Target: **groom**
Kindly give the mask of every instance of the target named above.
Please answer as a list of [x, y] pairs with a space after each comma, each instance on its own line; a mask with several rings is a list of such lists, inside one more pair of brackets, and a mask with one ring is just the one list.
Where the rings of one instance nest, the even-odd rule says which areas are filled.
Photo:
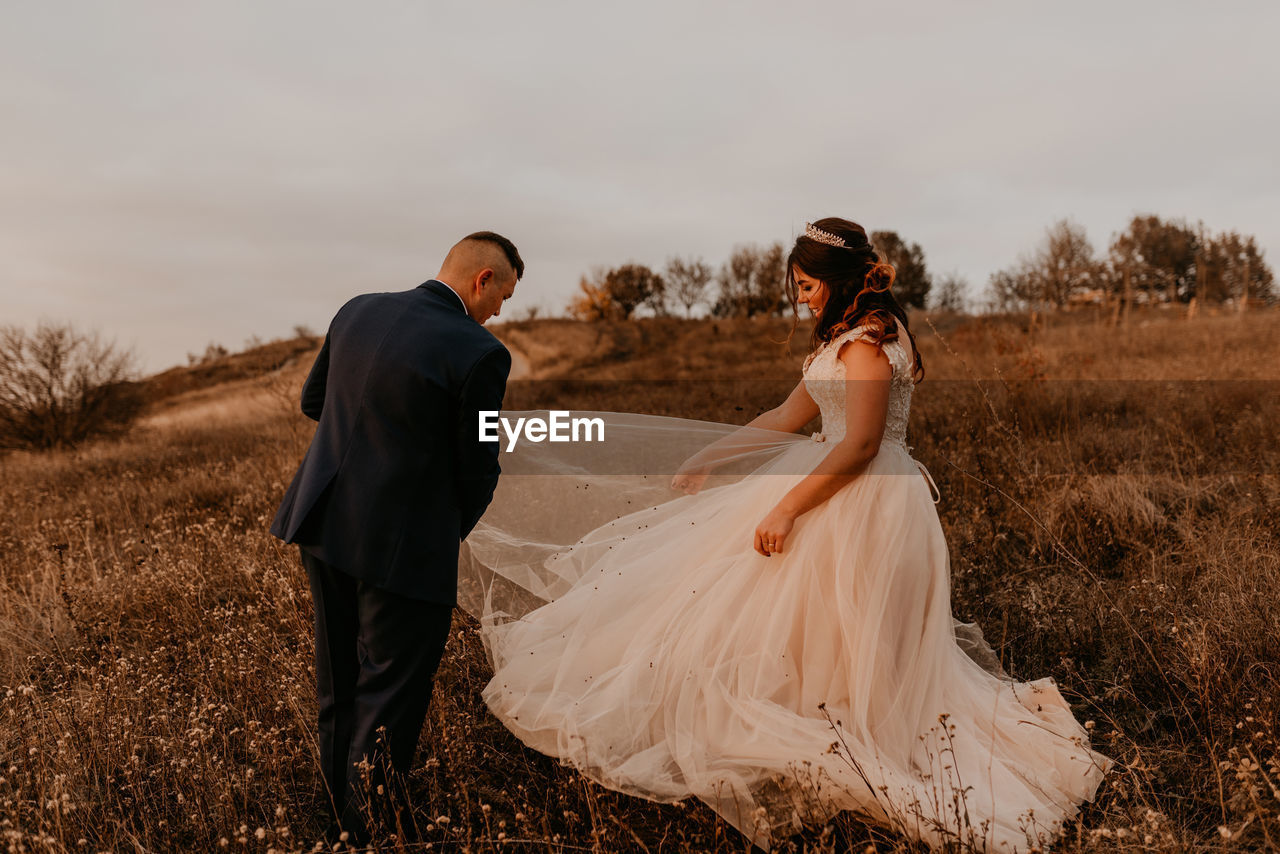
[[[488, 507], [499, 476], [498, 444], [478, 442], [477, 411], [500, 409], [511, 364], [510, 352], [483, 326], [512, 294], [525, 266], [512, 241], [492, 232], [478, 232], [461, 239], [448, 253], [437, 277], [410, 291], [357, 295], [338, 311], [302, 390], [301, 411], [319, 425], [270, 529], [273, 536], [299, 545], [314, 601], [320, 760], [336, 823], [356, 843], [369, 839], [364, 815], [373, 814], [410, 832], [404, 785], [424, 721], [456, 599], [458, 548]], [[367, 787], [361, 776], [361, 762], [373, 765]]]

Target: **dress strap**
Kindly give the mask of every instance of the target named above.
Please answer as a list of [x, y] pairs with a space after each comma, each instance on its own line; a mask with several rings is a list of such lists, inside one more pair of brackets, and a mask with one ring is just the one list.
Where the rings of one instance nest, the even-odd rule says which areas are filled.
[[868, 327], [864, 324], [849, 329], [832, 339], [830, 343], [834, 344], [840, 342], [857, 340], [866, 334]]
[[822, 343], [814, 350], [807, 355], [802, 366], [802, 375], [807, 372], [810, 366], [821, 353], [829, 350], [834, 344], [835, 348], [834, 352], [838, 352], [839, 348], [845, 341], [854, 340], [864, 334], [867, 326], [861, 325], [847, 330], [829, 340]]
[[924, 464], [917, 460], [913, 460], [916, 464], [923, 475], [927, 480], [930, 486], [933, 503], [937, 505], [940, 501], [940, 491]]

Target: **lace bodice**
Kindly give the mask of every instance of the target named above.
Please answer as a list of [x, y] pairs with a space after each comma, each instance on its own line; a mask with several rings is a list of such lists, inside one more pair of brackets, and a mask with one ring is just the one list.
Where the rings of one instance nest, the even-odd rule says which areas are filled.
[[[842, 343], [862, 338], [866, 327], [856, 327], [823, 344], [805, 359], [803, 377], [807, 391], [820, 408], [822, 431], [813, 438], [836, 442], [844, 436], [846, 422], [846, 391], [857, 394], [857, 384], [845, 383], [845, 365], [837, 356]], [[910, 342], [903, 334], [898, 339], [885, 343], [882, 348], [892, 367], [892, 377], [883, 442], [893, 442], [905, 446], [906, 431], [914, 382], [912, 374], [914, 365]]]

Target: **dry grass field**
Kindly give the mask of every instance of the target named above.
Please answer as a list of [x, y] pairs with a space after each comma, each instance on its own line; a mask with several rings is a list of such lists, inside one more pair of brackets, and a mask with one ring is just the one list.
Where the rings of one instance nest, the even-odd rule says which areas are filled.
[[[1257, 851], [1280, 846], [1280, 465], [1280, 312], [1187, 319], [1168, 313], [1137, 314], [1121, 329], [1089, 317], [912, 319], [928, 376], [915, 392], [910, 441], [942, 489], [940, 511], [952, 554], [954, 611], [980, 624], [1013, 676], [1053, 676], [1117, 767], [1057, 851]], [[318, 343], [303, 340], [241, 371], [172, 372], [152, 385], [152, 411], [130, 436], [65, 453], [0, 457], [0, 852], [310, 851], [320, 836], [310, 600], [296, 552], [269, 537], [266, 527], [310, 437], [311, 424], [296, 412], [296, 393]], [[479, 697], [488, 669], [473, 623], [457, 616], [411, 784], [428, 839], [413, 851], [745, 851], [744, 841], [702, 805], [662, 806], [605, 791], [519, 743], [488, 715]], [[547, 319], [492, 327], [521, 357], [505, 406], [644, 411], [742, 423], [776, 403], [798, 378], [809, 327], [784, 344], [790, 321], [692, 321], [661, 319], [610, 326]], [[893, 836], [846, 818], [791, 841], [802, 851], [913, 851]]]

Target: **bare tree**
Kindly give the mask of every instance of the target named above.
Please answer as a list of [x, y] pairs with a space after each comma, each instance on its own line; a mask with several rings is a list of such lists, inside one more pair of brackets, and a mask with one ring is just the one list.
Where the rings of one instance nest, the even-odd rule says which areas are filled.
[[745, 245], [736, 247], [716, 276], [721, 292], [712, 309], [712, 314], [719, 317], [767, 315], [784, 313], [789, 306], [784, 290], [783, 281], [785, 274], [785, 250], [780, 242], [764, 247]]
[[937, 311], [962, 313], [966, 310], [968, 303], [968, 286], [966, 281], [955, 272], [942, 276], [931, 290], [929, 302], [932, 309]]
[[1049, 310], [1061, 308], [1092, 290], [1103, 288], [1107, 279], [1104, 266], [1096, 259], [1083, 227], [1064, 219], [1047, 228], [1043, 242], [1029, 257], [1022, 257], [1011, 267], [992, 274], [989, 285], [990, 299], [995, 308], [1005, 310]]
[[15, 326], [0, 327], [0, 449], [44, 450], [72, 446], [95, 436], [117, 434], [126, 431], [141, 410], [142, 398], [135, 376], [133, 353], [101, 341], [97, 335], [82, 333], [65, 324], [40, 323], [32, 333]]
[[1083, 227], [1064, 219], [1055, 223], [1046, 230], [1045, 240], [1035, 258], [1040, 274], [1040, 301], [1048, 307], [1061, 308], [1086, 291], [1099, 288], [1102, 283], [1101, 268]]
[[750, 295], [757, 262], [757, 249], [753, 246], [746, 245], [736, 247], [715, 276], [721, 292], [712, 309], [712, 313], [717, 317], [749, 316], [751, 305]]
[[691, 317], [694, 306], [705, 301], [707, 290], [713, 276], [713, 270], [700, 258], [686, 260], [679, 257], [673, 257], [668, 260], [664, 274], [673, 301], [685, 307], [687, 315]]
[[1021, 257], [1013, 266], [991, 274], [988, 287], [988, 301], [991, 308], [1000, 311], [1032, 310], [1037, 307], [1042, 290], [1039, 279], [1039, 271], [1031, 261]]
[[785, 276], [785, 249], [781, 242], [775, 242], [757, 251], [756, 266], [752, 279], [752, 308], [755, 313], [770, 315], [784, 314], [789, 308], [789, 302], [786, 296], [784, 284]]

